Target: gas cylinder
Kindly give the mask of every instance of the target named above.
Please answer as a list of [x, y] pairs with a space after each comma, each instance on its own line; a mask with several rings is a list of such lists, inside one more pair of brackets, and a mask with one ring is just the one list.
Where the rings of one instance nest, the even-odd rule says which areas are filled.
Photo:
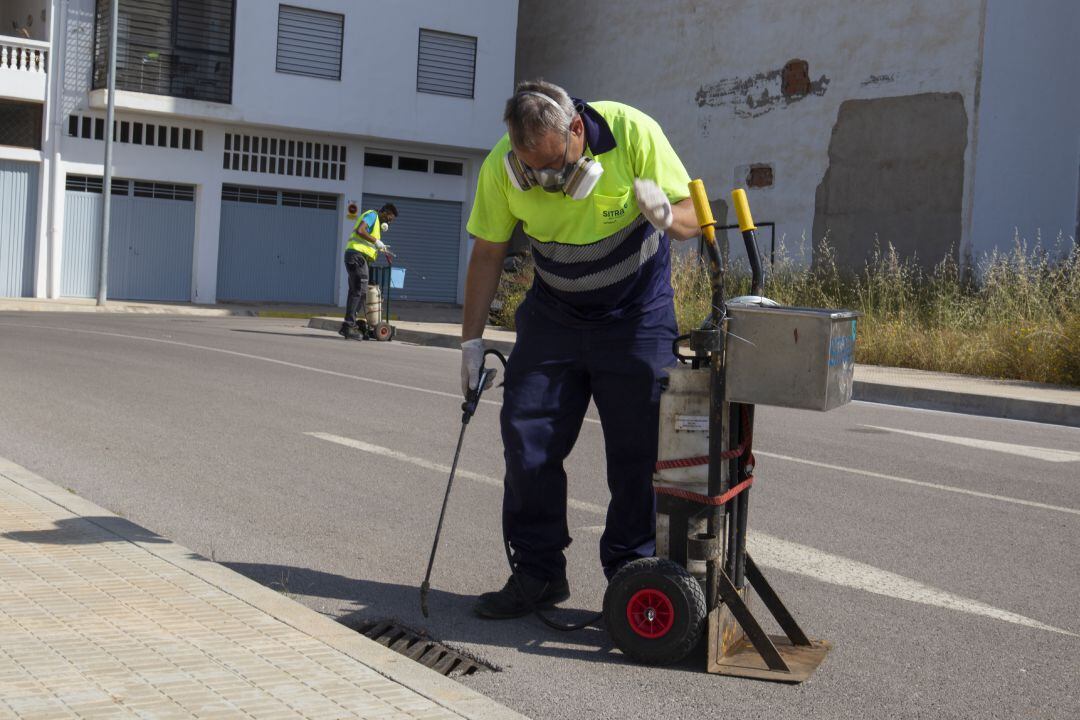
[[369, 327], [373, 327], [381, 321], [381, 292], [379, 287], [373, 284], [369, 284], [365, 299], [365, 315]]
[[[680, 364], [670, 370], [660, 400], [658, 462], [708, 457], [709, 453], [710, 373], [709, 367], [696, 369]], [[683, 467], [657, 469], [653, 476], [654, 485], [674, 487], [701, 494], [708, 494], [708, 463]], [[658, 557], [669, 557], [671, 524], [668, 515], [658, 509], [656, 517], [656, 553]], [[691, 537], [707, 532], [707, 518], [705, 512], [688, 518], [687, 535]], [[705, 562], [689, 560], [686, 568], [701, 582], [705, 581], [706, 571]]]
[[[658, 461], [677, 460], [709, 456], [710, 372], [708, 367], [696, 369], [680, 364], [669, 371], [666, 388], [660, 397]], [[657, 470], [654, 475], [654, 483], [668, 485], [704, 494], [708, 489], [708, 465], [702, 464], [689, 467], [679, 467]]]

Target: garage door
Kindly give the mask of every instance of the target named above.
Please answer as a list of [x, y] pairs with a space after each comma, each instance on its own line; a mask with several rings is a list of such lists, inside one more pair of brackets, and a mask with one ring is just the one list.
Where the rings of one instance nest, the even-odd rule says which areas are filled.
[[337, 196], [231, 185], [223, 186], [222, 198], [217, 295], [220, 300], [269, 301], [335, 305], [335, 278], [340, 265], [338, 236], [339, 226]]
[[[192, 275], [195, 217], [194, 186], [117, 179], [113, 181], [109, 240], [108, 299], [187, 301], [192, 298]], [[92, 297], [97, 295], [100, 250], [102, 199], [102, 179], [98, 177], [74, 176], [68, 175], [66, 185], [61, 294], [74, 297]]]
[[389, 201], [396, 206], [400, 215], [383, 239], [395, 254], [395, 264], [407, 269], [403, 290], [393, 290], [394, 297], [409, 300], [456, 303], [458, 284], [458, 261], [461, 238], [461, 202], [427, 200], [371, 194], [363, 194], [363, 209], [377, 209]]
[[18, 297], [31, 295], [33, 290], [34, 243], [37, 209], [37, 188], [38, 168], [36, 164], [0, 160], [0, 297]]

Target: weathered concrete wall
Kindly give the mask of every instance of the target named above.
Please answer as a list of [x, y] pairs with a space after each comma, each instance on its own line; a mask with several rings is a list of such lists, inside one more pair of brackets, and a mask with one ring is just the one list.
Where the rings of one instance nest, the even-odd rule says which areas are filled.
[[891, 245], [903, 256], [916, 258], [928, 270], [948, 255], [957, 258], [961, 239], [964, 178], [964, 161], [968, 122], [960, 93], [935, 93], [866, 100], [848, 100], [841, 105], [828, 150], [829, 166], [817, 191], [813, 237], [827, 237], [841, 266], [860, 268], [876, 247], [884, 251]]
[[1077, 0], [1041, 0], [1024, 4], [1009, 0], [990, 0], [987, 13], [982, 89], [978, 121], [972, 231], [973, 249], [980, 254], [996, 246], [1008, 248], [1016, 235], [1033, 242], [1040, 234], [1044, 243], [1054, 243], [1058, 233], [1075, 238], [1078, 228], [1078, 179], [1080, 175], [1080, 4]]
[[[943, 93], [958, 95], [968, 124], [954, 149], [962, 154], [963, 188], [971, 183], [972, 151], [971, 130], [979, 65], [984, 0], [866, 0], [857, 4], [842, 0], [669, 0], [659, 3], [648, 0], [520, 0], [516, 77], [542, 76], [587, 99], [616, 99], [636, 106], [658, 118], [692, 175], [705, 179], [711, 197], [725, 197], [734, 186], [747, 187], [756, 221], [776, 221], [778, 234], [789, 247], [814, 240], [815, 194], [829, 167], [829, 144], [844, 101]], [[960, 201], [965, 218], [970, 194], [965, 190]], [[860, 227], [875, 230], [872, 217]]]

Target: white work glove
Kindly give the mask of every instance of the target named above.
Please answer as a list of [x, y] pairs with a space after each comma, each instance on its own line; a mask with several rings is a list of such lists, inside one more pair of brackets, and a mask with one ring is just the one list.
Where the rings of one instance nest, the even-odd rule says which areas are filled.
[[652, 180], [639, 178], [634, 180], [634, 191], [637, 205], [648, 222], [660, 230], [667, 230], [673, 224], [673, 214], [671, 204], [663, 190]]
[[377, 238], [375, 241], [375, 246], [379, 251], [383, 252], [387, 252], [387, 245]]
[[[461, 375], [461, 383], [463, 396], [467, 396], [470, 390], [475, 390], [479, 381], [480, 371], [483, 365], [485, 347], [481, 337], [461, 343], [462, 356]], [[493, 372], [484, 389], [490, 387], [494, 376]]]

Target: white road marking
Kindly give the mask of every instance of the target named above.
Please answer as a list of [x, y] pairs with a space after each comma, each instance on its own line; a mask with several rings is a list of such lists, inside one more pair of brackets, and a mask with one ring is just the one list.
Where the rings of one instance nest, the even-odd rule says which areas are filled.
[[[305, 435], [332, 442], [373, 454], [408, 463], [440, 473], [448, 478], [451, 469], [450, 465], [446, 465], [430, 461], [381, 446], [375, 445], [358, 440], [320, 432], [306, 432]], [[457, 477], [463, 477], [484, 484], [501, 489], [503, 485], [503, 480], [462, 469], [459, 464], [457, 471]], [[600, 506], [568, 498], [568, 507], [588, 512], [605, 514], [606, 510]]]
[[871, 593], [987, 617], [1010, 623], [1075, 637], [1080, 635], [974, 600], [941, 590], [912, 579], [860, 562], [834, 555], [806, 546], [759, 533], [749, 532], [748, 537], [754, 560], [760, 564], [813, 578], [822, 582], [861, 590]]
[[1080, 452], [1062, 450], [971, 438], [965, 437], [923, 432], [869, 425], [861, 425], [868, 428], [955, 444], [963, 446], [1005, 453], [1052, 462], [1075, 462], [1080, 461]]
[[[1042, 623], [1033, 619], [935, 588], [915, 580], [863, 563], [761, 533], [751, 532], [748, 539], [755, 560], [761, 565], [812, 578], [819, 581], [913, 602], [991, 618], [1018, 625], [1076, 637], [1074, 633]], [[306, 432], [305, 435], [449, 475], [450, 467], [388, 448], [358, 440], [321, 432]], [[495, 478], [458, 468], [457, 475], [493, 487], [502, 488], [503, 482]], [[599, 505], [570, 498], [567, 505], [575, 509], [604, 516], [607, 510]]]
[[1019, 505], [1076, 515], [1080, 515], [1080, 510], [1076, 509], [972, 490], [946, 485], [885, 474], [803, 459], [785, 455], [756, 450], [753, 452], [757, 456], [773, 458], [789, 462], [827, 469], [931, 489], [983, 498]]

